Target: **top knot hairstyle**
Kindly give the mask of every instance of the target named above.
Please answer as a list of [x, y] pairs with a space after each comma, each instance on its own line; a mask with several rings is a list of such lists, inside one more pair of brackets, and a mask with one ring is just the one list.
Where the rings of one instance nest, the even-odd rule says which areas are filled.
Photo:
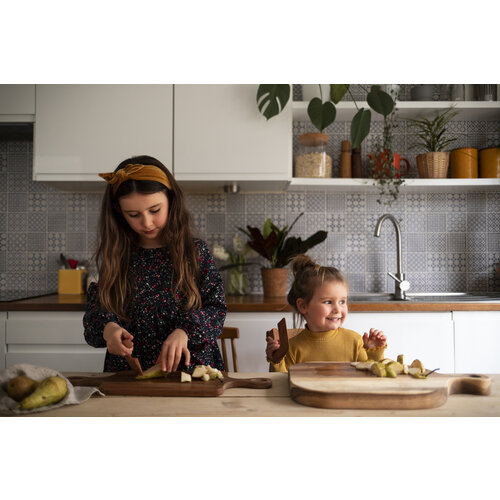
[[337, 268], [333, 267], [321, 266], [315, 262], [307, 255], [302, 254], [295, 257], [291, 262], [294, 279], [291, 288], [287, 296], [288, 303], [293, 307], [295, 312], [300, 313], [296, 307], [297, 299], [302, 299], [308, 304], [312, 298], [316, 289], [326, 282], [339, 282], [344, 284], [348, 290], [348, 283], [345, 277]]

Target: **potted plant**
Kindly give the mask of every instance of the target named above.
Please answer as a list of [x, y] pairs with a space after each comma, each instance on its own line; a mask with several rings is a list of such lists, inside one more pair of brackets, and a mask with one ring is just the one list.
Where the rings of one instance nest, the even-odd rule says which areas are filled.
[[400, 161], [406, 162], [408, 171], [410, 166], [408, 160], [404, 158], [400, 158], [398, 154], [393, 152], [393, 130], [396, 126], [396, 112], [394, 109], [389, 115], [384, 117], [384, 124], [382, 138], [382, 142], [376, 145], [376, 150], [374, 154], [369, 154], [371, 174], [373, 178], [378, 186], [379, 193], [378, 204], [390, 205], [398, 199], [400, 187], [404, 182], [403, 176], [405, 175], [400, 168]]
[[276, 226], [270, 219], [266, 219], [262, 232], [259, 228], [247, 226], [247, 230], [238, 228], [241, 232], [248, 236], [249, 240], [247, 243], [250, 248], [269, 261], [270, 266], [261, 268], [263, 283], [264, 295], [269, 297], [282, 296], [286, 295], [286, 290], [288, 278], [288, 270], [287, 265], [294, 257], [307, 251], [325, 240], [327, 236], [327, 231], [318, 231], [305, 240], [298, 237], [288, 235], [297, 221], [303, 215], [303, 211], [297, 217], [290, 226], [287, 225], [281, 229]]
[[432, 120], [426, 118], [418, 119], [410, 119], [411, 126], [418, 130], [417, 136], [421, 141], [410, 147], [424, 149], [424, 153], [417, 155], [416, 159], [419, 176], [423, 178], [445, 178], [447, 175], [450, 153], [443, 150], [457, 138], [447, 138], [446, 134], [448, 124], [459, 112], [452, 107], [440, 113]]
[[[322, 85], [320, 85], [320, 97], [315, 97], [310, 100], [307, 110], [308, 115], [313, 125], [322, 133], [324, 129], [334, 122], [336, 115], [335, 104], [339, 103], [346, 93], [350, 94], [358, 110], [351, 123], [351, 144], [353, 149], [359, 147], [370, 131], [371, 117], [371, 109], [358, 108], [357, 103], [349, 89], [350, 84], [330, 84], [330, 96], [322, 95]], [[262, 84], [258, 86], [257, 97], [257, 103], [259, 110], [268, 120], [282, 111], [287, 104], [290, 97], [291, 88], [289, 84]], [[386, 116], [392, 112], [395, 106], [395, 102], [389, 94], [382, 90], [381, 85], [373, 85], [367, 90], [367, 102], [369, 107], [376, 112]], [[327, 100], [323, 102], [325, 96]]]

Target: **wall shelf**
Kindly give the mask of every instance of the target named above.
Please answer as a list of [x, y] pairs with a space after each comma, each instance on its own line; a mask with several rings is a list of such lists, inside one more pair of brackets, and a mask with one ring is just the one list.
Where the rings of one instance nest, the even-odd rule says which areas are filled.
[[[430, 118], [439, 111], [453, 106], [461, 112], [453, 119], [459, 121], [482, 120], [491, 121], [500, 120], [500, 101], [402, 101], [398, 101], [396, 107], [398, 111], [397, 115], [399, 119], [420, 118], [425, 117]], [[359, 108], [370, 109], [366, 101], [358, 101], [358, 109], [353, 101], [340, 101], [336, 106], [337, 112], [336, 117], [336, 121], [351, 121]], [[300, 121], [309, 120], [307, 113], [308, 102], [300, 101], [293, 101], [292, 105], [294, 121]], [[372, 120], [382, 120], [383, 116], [372, 111]]]
[[[401, 187], [402, 191], [413, 192], [433, 192], [440, 191], [444, 192], [449, 191], [455, 192], [486, 191], [500, 191], [500, 179], [484, 179], [407, 179]], [[293, 178], [287, 188], [287, 191], [330, 191], [375, 192], [379, 189], [376, 183], [373, 179], [356, 179], [334, 178], [325, 179], [309, 178]]]

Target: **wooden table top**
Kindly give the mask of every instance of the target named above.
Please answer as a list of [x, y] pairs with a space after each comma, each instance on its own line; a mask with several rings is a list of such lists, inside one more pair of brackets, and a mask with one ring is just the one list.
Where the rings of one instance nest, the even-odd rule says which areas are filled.
[[[356, 417], [360, 416], [375, 417], [500, 417], [500, 374], [490, 375], [492, 382], [491, 394], [487, 396], [466, 395], [458, 394], [449, 396], [445, 404], [434, 409], [406, 410], [351, 410], [347, 409], [337, 410], [316, 408], [302, 405], [292, 400], [289, 395], [288, 373], [272, 373], [230, 373], [235, 377], [269, 377], [272, 381], [272, 387], [268, 389], [252, 389], [238, 388], [226, 390], [221, 396], [200, 398], [178, 397], [148, 397], [116, 396], [94, 397], [79, 405], [69, 405], [57, 409], [30, 415], [37, 417], [191, 417], [276, 417], [280, 416], [297, 417]], [[68, 373], [65, 375], [86, 375], [84, 374]]]
[[[395, 301], [375, 302], [349, 302], [349, 311], [354, 312], [413, 312], [464, 311], [500, 311], [500, 301], [492, 302], [466, 302], [454, 301], [451, 297], [448, 302], [415, 302], [407, 301], [399, 302]], [[54, 294], [9, 302], [0, 302], [0, 311], [85, 311], [86, 295], [63, 295]], [[288, 304], [285, 297], [269, 298], [259, 295], [248, 295], [244, 296], [226, 296], [228, 312], [291, 312], [292, 308]]]

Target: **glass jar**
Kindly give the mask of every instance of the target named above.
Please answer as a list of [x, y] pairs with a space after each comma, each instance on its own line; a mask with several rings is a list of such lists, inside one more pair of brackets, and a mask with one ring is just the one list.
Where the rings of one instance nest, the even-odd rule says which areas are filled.
[[244, 266], [237, 266], [229, 269], [228, 275], [227, 292], [228, 295], [246, 295], [248, 292], [248, 281], [247, 274], [245, 270]]
[[295, 177], [318, 178], [325, 178], [332, 177], [332, 158], [326, 153], [326, 149], [328, 141], [328, 135], [320, 133], [309, 133], [298, 136], [299, 147], [295, 159]]

